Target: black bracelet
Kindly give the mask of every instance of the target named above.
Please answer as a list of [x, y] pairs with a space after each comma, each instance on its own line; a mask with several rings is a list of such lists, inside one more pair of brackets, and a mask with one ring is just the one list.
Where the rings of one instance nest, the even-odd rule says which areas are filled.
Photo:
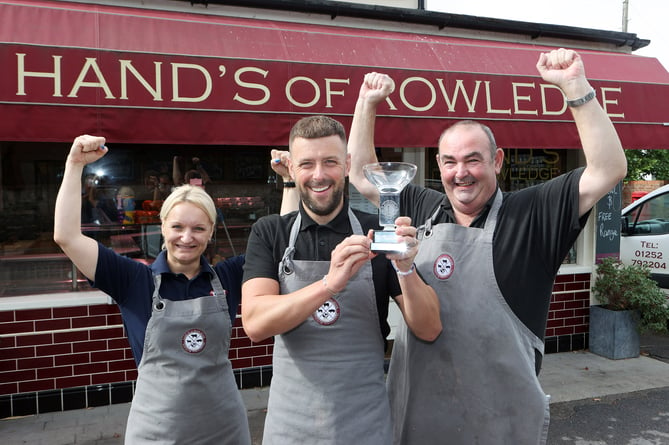
[[292, 188], [296, 187], [296, 185], [294, 181], [284, 181], [283, 185], [284, 189], [285, 187]]

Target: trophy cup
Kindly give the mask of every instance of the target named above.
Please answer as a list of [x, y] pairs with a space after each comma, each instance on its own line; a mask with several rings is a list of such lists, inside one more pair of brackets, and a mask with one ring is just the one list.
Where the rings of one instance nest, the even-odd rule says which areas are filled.
[[395, 219], [400, 216], [399, 196], [401, 191], [413, 178], [417, 170], [416, 165], [402, 162], [383, 162], [364, 165], [363, 169], [365, 176], [379, 190], [379, 224], [383, 227], [383, 231], [375, 231], [371, 249], [374, 253], [401, 253], [407, 250], [406, 244], [398, 242], [395, 232]]

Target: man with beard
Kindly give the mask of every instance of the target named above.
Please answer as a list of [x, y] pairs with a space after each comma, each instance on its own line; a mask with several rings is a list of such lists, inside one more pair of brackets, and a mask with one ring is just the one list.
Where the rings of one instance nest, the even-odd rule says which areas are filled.
[[262, 218], [253, 226], [248, 243], [242, 291], [242, 322], [247, 335], [256, 343], [275, 335], [273, 373], [263, 440], [263, 444], [323, 444], [346, 443], [377, 445], [391, 443], [390, 413], [384, 380], [384, 359], [385, 339], [390, 330], [387, 321], [389, 297], [393, 297], [401, 310], [408, 326], [417, 337], [425, 341], [432, 341], [442, 332], [436, 293], [414, 272], [413, 259], [419, 248], [409, 218], [397, 218], [396, 234], [410, 247], [402, 254], [378, 256], [370, 251], [370, 229], [379, 229], [377, 216], [351, 210], [345, 194], [346, 180], [350, 167], [344, 128], [339, 122], [324, 116], [313, 116], [299, 120], [292, 129], [289, 138], [290, 159], [289, 171], [296, 187], [300, 196], [299, 210], [283, 216], [273, 215]]

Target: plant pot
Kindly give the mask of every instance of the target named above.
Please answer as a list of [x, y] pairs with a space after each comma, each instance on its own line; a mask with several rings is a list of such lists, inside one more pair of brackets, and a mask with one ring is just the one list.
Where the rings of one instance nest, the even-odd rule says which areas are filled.
[[589, 346], [590, 351], [596, 354], [612, 359], [619, 359], [634, 358], [639, 356], [640, 350], [638, 323], [638, 315], [636, 311], [629, 310], [625, 311], [614, 311], [598, 305], [592, 305], [590, 309]]

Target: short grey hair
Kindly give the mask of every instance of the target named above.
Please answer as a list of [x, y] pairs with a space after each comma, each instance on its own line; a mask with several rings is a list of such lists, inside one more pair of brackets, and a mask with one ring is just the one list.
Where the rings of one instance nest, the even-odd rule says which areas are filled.
[[494, 159], [497, 150], [497, 146], [492, 130], [487, 126], [479, 122], [472, 120], [463, 120], [455, 123], [450, 126], [443, 131], [439, 138], [438, 145], [439, 147], [443, 139], [446, 135], [455, 129], [465, 126], [472, 127], [477, 127], [481, 129], [484, 133], [488, 139], [491, 156]]

